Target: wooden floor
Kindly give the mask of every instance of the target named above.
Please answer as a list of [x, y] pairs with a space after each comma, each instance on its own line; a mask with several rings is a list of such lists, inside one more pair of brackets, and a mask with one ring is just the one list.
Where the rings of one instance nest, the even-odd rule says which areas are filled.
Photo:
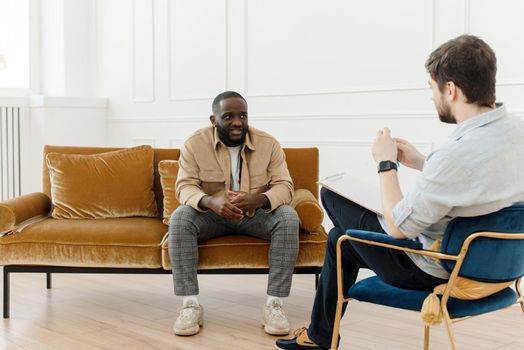
[[[173, 295], [171, 277], [166, 275], [53, 275], [53, 290], [45, 290], [45, 275], [11, 274], [11, 318], [3, 321], [0, 330], [0, 349], [123, 349], [127, 350], [144, 349], [274, 349], [275, 338], [265, 334], [259, 325], [262, 304], [265, 300], [266, 275], [200, 275], [201, 301], [205, 308], [205, 326], [199, 335], [191, 337], [176, 337], [171, 330], [180, 300]], [[422, 349], [422, 326], [418, 313], [397, 310], [352, 301], [342, 324], [342, 349]], [[516, 306], [502, 311], [455, 324], [459, 349], [524, 350], [524, 319], [520, 307]], [[312, 275], [295, 275], [291, 296], [284, 303], [292, 328], [307, 324], [314, 294], [314, 280]], [[443, 326], [432, 327], [431, 349], [449, 349], [447, 337]]]

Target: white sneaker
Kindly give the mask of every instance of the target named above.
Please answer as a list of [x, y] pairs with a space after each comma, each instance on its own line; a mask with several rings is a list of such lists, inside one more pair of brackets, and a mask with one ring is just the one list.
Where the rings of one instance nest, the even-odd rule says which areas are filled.
[[264, 328], [265, 332], [271, 335], [285, 335], [289, 334], [290, 326], [286, 316], [285, 316], [281, 301], [277, 300], [273, 300], [269, 306], [267, 305], [264, 306], [263, 311], [262, 325]]
[[196, 334], [200, 331], [200, 327], [203, 326], [203, 317], [204, 311], [202, 305], [196, 305], [190, 302], [182, 307], [173, 327], [174, 333], [177, 335], [183, 335], [187, 336]]

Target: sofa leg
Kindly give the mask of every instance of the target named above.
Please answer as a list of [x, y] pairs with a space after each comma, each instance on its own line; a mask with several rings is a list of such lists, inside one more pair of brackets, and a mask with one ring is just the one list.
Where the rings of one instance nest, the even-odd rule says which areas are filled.
[[51, 289], [52, 287], [52, 276], [50, 272], [47, 272], [46, 275], [46, 285], [47, 289]]
[[4, 266], [3, 273], [3, 318], [7, 320], [10, 316], [10, 273], [7, 268], [8, 267]]

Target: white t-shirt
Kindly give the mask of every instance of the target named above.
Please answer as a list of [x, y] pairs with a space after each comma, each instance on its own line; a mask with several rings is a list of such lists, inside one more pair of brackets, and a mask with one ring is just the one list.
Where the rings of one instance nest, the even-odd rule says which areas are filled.
[[231, 181], [230, 190], [235, 191], [240, 191], [240, 168], [241, 164], [240, 159], [240, 151], [242, 146], [237, 146], [235, 147], [228, 147], [230, 155], [231, 162]]

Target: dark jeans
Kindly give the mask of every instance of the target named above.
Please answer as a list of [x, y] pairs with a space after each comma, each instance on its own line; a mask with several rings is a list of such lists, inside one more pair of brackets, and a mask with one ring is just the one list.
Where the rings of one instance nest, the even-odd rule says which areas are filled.
[[[308, 330], [309, 337], [317, 344], [326, 348], [330, 348], [336, 309], [337, 294], [336, 251], [337, 240], [348, 229], [355, 229], [379, 232], [386, 234], [379, 223], [376, 214], [322, 187], [321, 194], [322, 203], [329, 217], [335, 226], [329, 233], [324, 262], [311, 316], [311, 323]], [[446, 281], [427, 274], [418, 268], [408, 256], [402, 251], [348, 241], [342, 245], [343, 282], [343, 290], [347, 291], [355, 282], [360, 268], [372, 269], [386, 283], [399, 287], [411, 289], [430, 290]], [[343, 314], [347, 306], [344, 305]]]

